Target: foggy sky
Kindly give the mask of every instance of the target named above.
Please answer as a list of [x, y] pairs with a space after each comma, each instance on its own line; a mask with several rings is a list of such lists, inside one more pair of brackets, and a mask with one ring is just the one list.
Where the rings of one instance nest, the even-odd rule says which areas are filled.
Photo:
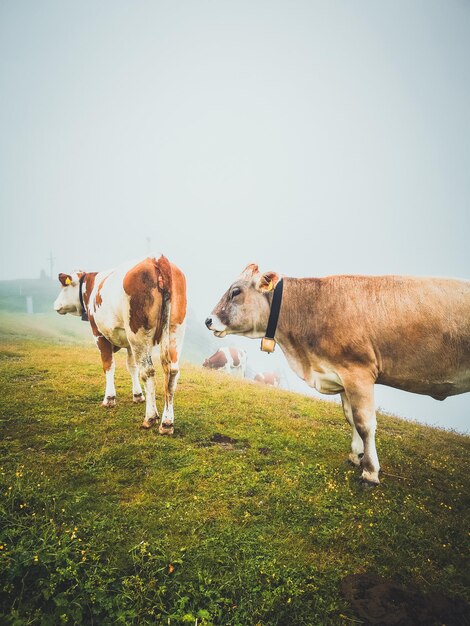
[[[51, 250], [56, 257], [55, 272], [81, 267], [92, 272], [147, 254], [148, 237], [154, 254], [164, 253], [187, 273], [191, 306], [202, 321], [237, 274], [250, 262], [292, 276], [318, 276], [339, 273], [439, 275], [470, 278], [470, 3], [463, 1], [233, 1], [44, 1], [2, 0], [0, 4], [0, 279], [38, 276]], [[462, 428], [470, 422], [469, 394], [441, 403], [391, 390], [386, 407], [401, 414], [443, 420], [448, 415]]]

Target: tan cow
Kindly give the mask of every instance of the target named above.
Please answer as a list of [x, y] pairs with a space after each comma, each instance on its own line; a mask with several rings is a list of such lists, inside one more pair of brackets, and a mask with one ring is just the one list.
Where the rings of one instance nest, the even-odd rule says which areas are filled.
[[[184, 274], [162, 255], [158, 260], [154, 258], [126, 264], [105, 272], [74, 272], [70, 274], [59, 273], [59, 280], [62, 286], [61, 291], [54, 304], [55, 310], [60, 314], [71, 313], [89, 321], [101, 357], [106, 379], [106, 388], [103, 403], [106, 407], [114, 406], [116, 394], [114, 379], [114, 352], [126, 347], [128, 353], [127, 364], [132, 380], [134, 402], [146, 402], [145, 418], [142, 426], [149, 429], [159, 418], [155, 396], [155, 371], [151, 353], [155, 345], [160, 344], [160, 357], [164, 373], [165, 397], [164, 408], [159, 428], [160, 434], [173, 434], [174, 422], [173, 400], [179, 373], [179, 359], [184, 338], [186, 307], [186, 287]], [[139, 374], [146, 387], [146, 398], [144, 398], [139, 380]]]
[[[325, 394], [340, 393], [346, 418], [352, 427], [352, 449], [350, 460], [357, 466], [362, 465], [362, 480], [368, 484], [378, 484], [380, 468], [375, 445], [376, 417], [374, 403], [374, 384], [381, 384], [443, 400], [449, 396], [470, 391], [470, 281], [434, 278], [419, 278], [399, 276], [351, 276], [345, 275], [320, 278], [283, 278], [283, 295], [275, 337], [293, 370], [312, 387]], [[275, 272], [260, 273], [257, 265], [249, 265], [223, 296], [205, 323], [218, 337], [234, 334], [260, 339], [265, 335], [274, 289], [281, 277]]]

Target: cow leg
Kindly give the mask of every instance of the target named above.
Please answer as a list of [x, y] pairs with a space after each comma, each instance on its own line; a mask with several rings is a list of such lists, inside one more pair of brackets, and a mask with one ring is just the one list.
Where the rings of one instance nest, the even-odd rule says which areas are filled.
[[362, 459], [362, 481], [366, 484], [371, 486], [379, 484], [379, 473], [380, 467], [375, 444], [376, 420], [376, 416], [374, 404], [374, 388], [373, 383], [365, 382], [362, 384], [358, 382], [354, 382], [350, 385], [345, 385], [345, 390], [352, 412], [354, 424], [357, 431], [364, 444], [364, 455]]
[[340, 394], [344, 413], [347, 421], [350, 425], [352, 429], [351, 453], [349, 455], [350, 462], [357, 467], [360, 467], [363, 455], [364, 455], [364, 443], [357, 430], [354, 423], [353, 413], [347, 396], [345, 392]]
[[116, 406], [116, 392], [114, 379], [115, 365], [112, 344], [103, 336], [101, 335], [96, 338], [96, 343], [99, 350], [106, 379], [106, 388], [102, 405], [108, 408]]
[[129, 373], [131, 377], [132, 382], [133, 402], [138, 403], [144, 402], [145, 400], [140, 383], [138, 369], [130, 346], [127, 350], [127, 368]]
[[146, 395], [145, 401], [146, 405], [145, 417], [141, 427], [147, 429], [152, 427], [159, 418], [157, 409], [155, 396], [156, 392], [155, 373], [154, 365], [152, 359], [153, 337], [150, 337], [143, 331], [129, 339], [134, 357], [141, 379], [144, 383]]
[[179, 360], [184, 338], [184, 324], [179, 325], [172, 325], [168, 333], [164, 333], [161, 344], [161, 351], [160, 355], [164, 377], [164, 389], [165, 403], [161, 423], [159, 429], [160, 434], [166, 434], [171, 435], [174, 431], [174, 409], [173, 405], [175, 392], [179, 375]]

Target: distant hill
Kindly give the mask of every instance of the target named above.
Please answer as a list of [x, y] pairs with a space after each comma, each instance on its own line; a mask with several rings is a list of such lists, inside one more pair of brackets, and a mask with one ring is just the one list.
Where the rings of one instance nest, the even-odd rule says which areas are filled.
[[31, 298], [32, 310], [33, 313], [42, 313], [51, 312], [53, 303], [59, 291], [57, 281], [46, 277], [37, 279], [20, 279], [16, 280], [0, 281], [0, 310], [25, 313], [28, 312], [28, 298]]

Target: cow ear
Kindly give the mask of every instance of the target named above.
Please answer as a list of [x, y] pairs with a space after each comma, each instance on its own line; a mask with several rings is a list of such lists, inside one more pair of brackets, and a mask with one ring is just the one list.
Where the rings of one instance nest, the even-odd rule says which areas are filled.
[[58, 278], [60, 282], [63, 286], [67, 286], [71, 284], [72, 282], [72, 278], [70, 275], [62, 273], [59, 273]]
[[273, 291], [280, 278], [278, 274], [274, 272], [268, 272], [261, 275], [256, 284], [256, 288], [260, 291], [265, 293]]
[[241, 276], [249, 279], [259, 272], [259, 269], [257, 264], [252, 263], [246, 266], [241, 275]]

